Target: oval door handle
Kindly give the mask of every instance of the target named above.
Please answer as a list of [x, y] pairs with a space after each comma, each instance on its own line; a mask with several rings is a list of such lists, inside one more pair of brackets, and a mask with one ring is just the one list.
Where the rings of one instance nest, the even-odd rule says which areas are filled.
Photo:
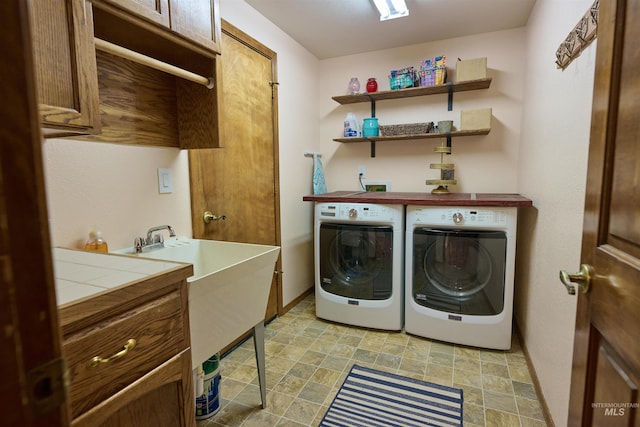
[[211, 222], [211, 221], [226, 220], [226, 215], [218, 216], [209, 211], [205, 211], [203, 215], [203, 222], [207, 224]]
[[123, 347], [123, 349], [109, 357], [103, 358], [99, 356], [94, 357], [89, 361], [89, 365], [92, 369], [100, 365], [122, 357], [126, 355], [129, 351], [135, 347], [137, 343], [135, 339], [129, 339]]
[[593, 275], [593, 269], [590, 265], [586, 264], [582, 264], [579, 273], [571, 274], [567, 273], [564, 269], [559, 272], [559, 277], [561, 281], [565, 286], [569, 295], [576, 295], [576, 290], [574, 284], [578, 285], [582, 293], [586, 293], [589, 291], [591, 283], [591, 279]]

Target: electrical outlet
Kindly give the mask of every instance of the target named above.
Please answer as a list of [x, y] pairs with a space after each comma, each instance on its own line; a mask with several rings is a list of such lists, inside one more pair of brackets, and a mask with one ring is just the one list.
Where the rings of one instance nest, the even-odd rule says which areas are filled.
[[366, 167], [364, 166], [359, 166], [358, 169], [358, 179], [365, 179], [366, 177]]

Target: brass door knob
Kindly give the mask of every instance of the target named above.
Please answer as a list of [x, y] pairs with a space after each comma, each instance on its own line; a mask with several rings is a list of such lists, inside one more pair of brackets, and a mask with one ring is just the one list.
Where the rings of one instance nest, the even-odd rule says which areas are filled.
[[209, 211], [205, 211], [203, 215], [203, 222], [207, 224], [211, 222], [211, 221], [226, 220], [226, 215], [218, 216]]
[[586, 264], [582, 264], [579, 273], [571, 274], [567, 273], [564, 269], [559, 272], [559, 277], [561, 281], [565, 286], [569, 295], [576, 295], [576, 290], [574, 284], [577, 284], [583, 294], [589, 291], [591, 283], [591, 279], [593, 275], [593, 269], [590, 265]]

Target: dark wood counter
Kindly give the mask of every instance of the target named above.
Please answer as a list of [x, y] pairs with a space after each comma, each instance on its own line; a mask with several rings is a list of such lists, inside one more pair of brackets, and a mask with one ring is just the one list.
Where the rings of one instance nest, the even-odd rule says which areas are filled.
[[508, 207], [531, 207], [533, 204], [531, 200], [516, 193], [466, 193], [432, 194], [428, 192], [376, 192], [354, 191], [336, 191], [329, 193], [303, 196], [303, 201], [324, 202], [370, 203], [383, 204], [424, 205], [443, 206], [485, 206]]

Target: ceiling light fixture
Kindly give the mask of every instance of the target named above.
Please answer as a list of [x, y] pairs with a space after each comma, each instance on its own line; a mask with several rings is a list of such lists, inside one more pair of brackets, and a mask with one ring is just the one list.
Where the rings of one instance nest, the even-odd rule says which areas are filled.
[[409, 12], [404, 0], [373, 0], [374, 3], [380, 14], [380, 21], [383, 21], [396, 18], [408, 16]]

